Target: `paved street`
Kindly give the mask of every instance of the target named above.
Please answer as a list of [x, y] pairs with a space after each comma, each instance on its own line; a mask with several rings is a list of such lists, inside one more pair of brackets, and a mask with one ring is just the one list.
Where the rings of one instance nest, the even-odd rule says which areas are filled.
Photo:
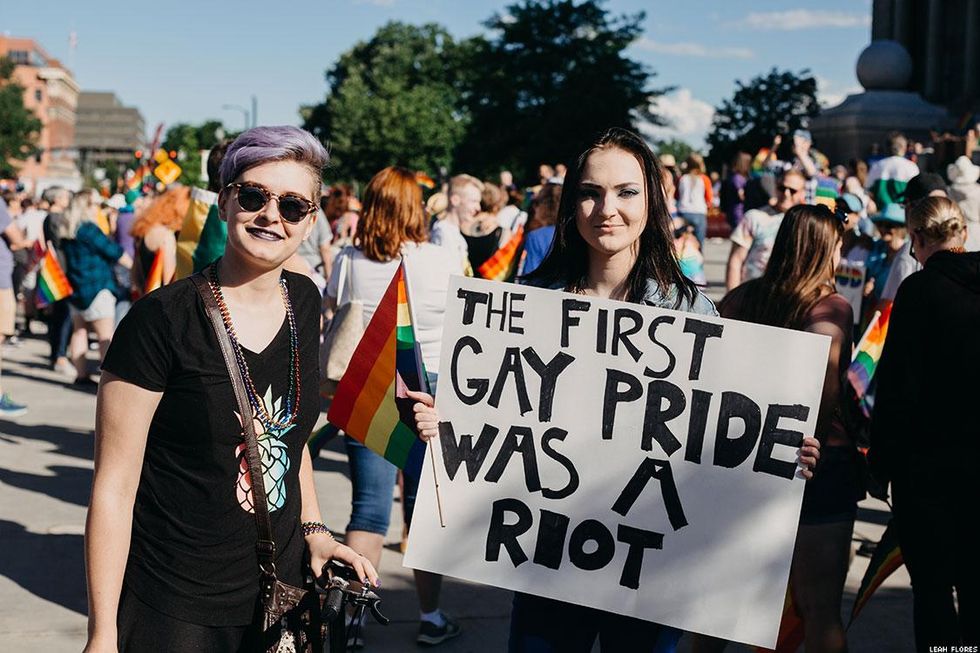
[[[88, 500], [93, 455], [94, 393], [75, 391], [46, 367], [47, 344], [35, 337], [4, 351], [3, 382], [14, 397], [30, 405], [30, 413], [14, 422], [0, 420], [0, 605], [0, 651], [80, 651], [85, 641], [86, 607], [82, 546], [85, 511]], [[459, 619], [464, 629], [462, 636], [440, 648], [446, 651], [500, 651], [506, 649], [510, 592], [447, 579], [443, 606]], [[849, 634], [852, 651], [912, 651], [911, 598], [907, 575], [903, 569], [893, 575], [872, 600]], [[398, 546], [402, 525], [395, 515], [382, 564], [384, 611], [394, 620], [389, 628], [371, 627], [367, 635], [370, 651], [413, 650], [418, 617], [410, 571], [402, 568]], [[342, 533], [349, 513], [350, 493], [346, 460], [336, 440], [315, 463], [319, 497], [329, 528]], [[871, 499], [862, 504], [854, 535], [854, 546], [879, 537], [889, 516], [887, 506]], [[709, 279], [721, 280], [726, 246], [720, 242], [707, 245]], [[851, 601], [867, 565], [867, 558], [856, 556], [848, 578], [844, 613], [849, 613]], [[723, 288], [714, 283], [710, 293], [717, 298]]]

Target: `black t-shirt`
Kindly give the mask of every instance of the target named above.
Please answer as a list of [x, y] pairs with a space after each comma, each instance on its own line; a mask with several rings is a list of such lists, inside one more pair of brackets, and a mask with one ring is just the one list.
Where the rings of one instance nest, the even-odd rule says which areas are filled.
[[[248, 467], [238, 408], [217, 340], [196, 287], [190, 279], [179, 280], [137, 301], [118, 327], [104, 361], [103, 369], [143, 388], [164, 394], [151, 421], [135, 504], [131, 546], [124, 582], [138, 597], [161, 612], [192, 623], [214, 626], [244, 625], [252, 621], [259, 592], [259, 575], [256, 550], [257, 533], [248, 482]], [[301, 586], [304, 540], [299, 527], [301, 508], [299, 473], [303, 448], [318, 416], [317, 359], [320, 296], [313, 283], [303, 275], [284, 272], [297, 324], [301, 371], [301, 405], [294, 424], [283, 432], [269, 432], [256, 420], [270, 515], [277, 548], [277, 574], [282, 581]], [[276, 419], [283, 418], [291, 373], [289, 324], [286, 320], [264, 352], [244, 351], [251, 378], [269, 413]]]

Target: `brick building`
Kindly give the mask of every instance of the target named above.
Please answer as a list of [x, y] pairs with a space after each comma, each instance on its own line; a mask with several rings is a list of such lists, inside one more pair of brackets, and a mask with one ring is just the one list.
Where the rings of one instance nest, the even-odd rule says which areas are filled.
[[41, 120], [42, 127], [37, 144], [39, 153], [18, 164], [20, 178], [35, 194], [52, 185], [61, 185], [75, 190], [81, 187], [82, 179], [77, 166], [77, 151], [74, 146], [77, 99], [80, 90], [71, 73], [56, 59], [48, 55], [34, 39], [0, 36], [0, 56], [8, 57], [15, 65], [13, 80], [24, 88], [24, 105]]

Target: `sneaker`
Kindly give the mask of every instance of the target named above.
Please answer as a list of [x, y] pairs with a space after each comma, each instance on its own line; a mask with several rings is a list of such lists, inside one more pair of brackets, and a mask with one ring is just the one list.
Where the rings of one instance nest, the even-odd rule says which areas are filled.
[[77, 375], [76, 367], [70, 362], [64, 359], [59, 359], [53, 364], [52, 369], [57, 373], [62, 376], [71, 378]]
[[440, 628], [431, 622], [425, 620], [421, 621], [417, 638], [417, 643], [421, 645], [437, 645], [460, 634], [461, 628], [453, 619], [443, 612], [442, 615], [446, 622]]
[[9, 394], [5, 393], [0, 398], [0, 417], [18, 417], [25, 414], [28, 410], [26, 405], [17, 404], [10, 398]]

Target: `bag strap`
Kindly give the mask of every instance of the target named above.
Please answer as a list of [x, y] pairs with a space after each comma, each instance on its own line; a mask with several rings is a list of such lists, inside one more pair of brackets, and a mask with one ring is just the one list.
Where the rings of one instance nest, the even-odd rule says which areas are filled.
[[252, 417], [253, 412], [248, 400], [244, 382], [237, 365], [232, 342], [225, 328], [221, 313], [216, 299], [207, 280], [210, 266], [199, 273], [192, 275], [191, 278], [203, 300], [206, 311], [216, 336], [233, 389], [241, 418], [251, 485], [252, 499], [258, 537], [256, 548], [260, 570], [267, 576], [275, 576], [275, 559], [276, 547], [273, 537], [264, 484], [264, 478], [257, 438]]
[[[347, 245], [341, 253], [340, 270], [338, 281], [338, 289], [337, 308], [352, 301], [352, 284], [353, 248]], [[346, 290], [346, 303], [344, 300], [344, 294]]]

